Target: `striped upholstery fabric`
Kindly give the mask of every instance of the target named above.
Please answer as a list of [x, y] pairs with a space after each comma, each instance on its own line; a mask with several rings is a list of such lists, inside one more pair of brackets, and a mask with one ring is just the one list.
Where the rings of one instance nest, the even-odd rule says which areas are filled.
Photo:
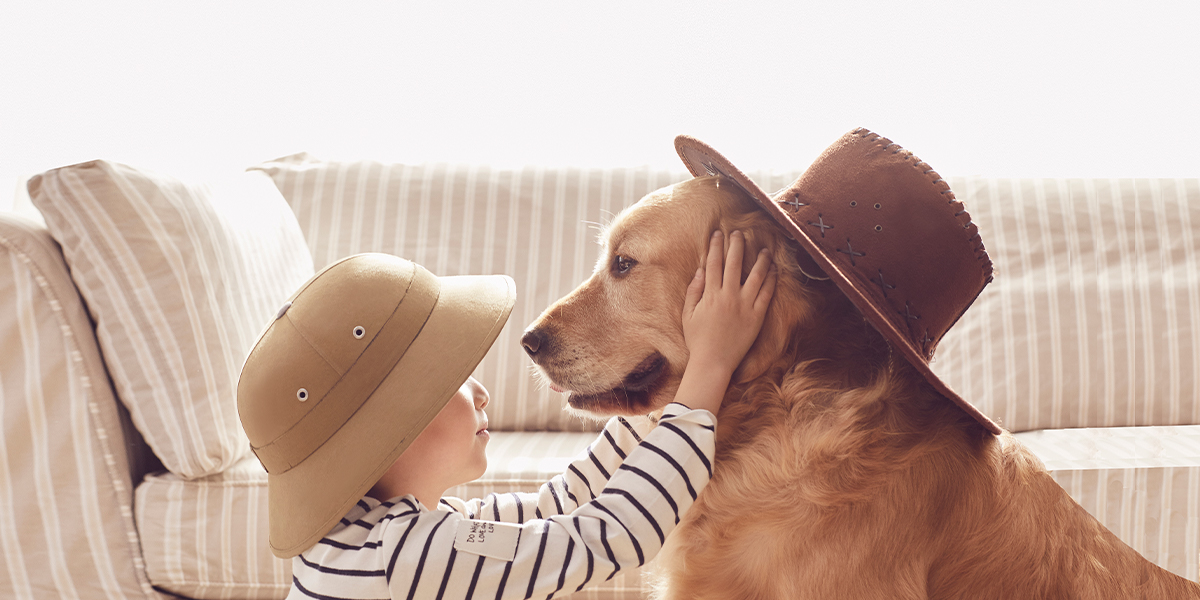
[[153, 585], [167, 592], [195, 599], [237, 598], [247, 600], [283, 598], [291, 584], [291, 562], [273, 557], [268, 546], [268, 507], [267, 476], [257, 458], [250, 456], [221, 473], [198, 479], [186, 480], [170, 472], [162, 472], [147, 476], [136, 491], [136, 521], [146, 559], [146, 572]]
[[139, 598], [156, 596], [145, 576], [137, 536], [133, 525], [131, 471], [139, 468], [126, 457], [126, 448], [136, 448], [136, 439], [125, 440], [129, 423], [111, 389], [90, 322], [60, 252], [44, 225], [0, 212], [0, 558], [0, 597], [23, 599], [64, 598]]
[[1124, 427], [1033, 431], [1016, 434], [1017, 438], [1041, 458], [1056, 480], [1078, 502], [1120, 538], [1152, 562], [1190, 580], [1197, 581], [1200, 556], [1200, 426], [1173, 426], [1169, 427]]
[[[276, 559], [267, 548], [267, 502], [266, 473], [254, 457], [247, 458], [220, 474], [188, 481], [168, 472], [151, 475], [137, 488], [136, 519], [150, 581], [159, 589], [197, 599], [236, 598], [243, 599], [282, 598], [291, 584], [291, 561]], [[536, 492], [539, 486], [566, 469], [566, 465], [595, 439], [595, 434], [572, 432], [546, 433], [495, 432], [488, 448], [489, 468], [480, 480], [448, 490], [447, 495], [470, 499], [494, 492]], [[601, 586], [570, 596], [579, 600], [601, 600], [637, 597], [642, 591], [641, 575], [637, 571], [623, 572]]]
[[996, 277], [939, 346], [933, 367], [950, 385], [1011, 431], [1051, 428], [1200, 424], [1200, 224], [1200, 180], [1051, 180], [952, 178], [949, 184], [971, 213], [995, 265]]
[[[529, 373], [531, 365], [518, 344], [522, 332], [544, 309], [588, 277], [598, 256], [597, 234], [604, 223], [649, 192], [691, 177], [682, 168], [672, 171], [644, 168], [610, 169], [538, 168], [508, 169], [463, 165], [409, 165], [372, 162], [322, 162], [302, 153], [253, 167], [269, 174], [295, 211], [318, 269], [342, 256], [369, 251], [393, 253], [418, 262], [438, 275], [506, 273], [516, 279], [518, 298], [508, 324], [474, 375], [492, 392], [492, 424], [497, 430], [555, 431], [597, 430], [601, 424], [582, 420], [564, 411], [565, 398], [547, 389], [539, 389]], [[768, 189], [779, 189], [794, 179], [798, 173], [749, 172]]]
[[241, 366], [258, 333], [283, 301], [312, 274], [311, 262], [293, 214], [263, 177], [243, 174], [231, 185], [214, 188], [187, 184], [114, 163], [95, 161], [48, 171], [29, 180], [30, 195], [62, 249], [73, 278], [95, 323], [97, 337], [119, 398], [128, 407], [135, 425], [168, 469], [184, 477], [197, 477], [223, 470], [248, 453], [249, 445], [237, 417], [234, 391]]

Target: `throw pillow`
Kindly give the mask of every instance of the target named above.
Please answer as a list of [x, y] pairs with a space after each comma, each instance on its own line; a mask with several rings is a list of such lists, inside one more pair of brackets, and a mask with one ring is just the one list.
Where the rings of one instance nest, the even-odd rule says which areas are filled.
[[144, 438], [169, 470], [186, 479], [220, 472], [247, 454], [250, 448], [237, 416], [235, 391], [240, 369], [257, 336], [287, 297], [313, 274], [312, 262], [295, 217], [268, 179], [248, 173], [213, 185], [191, 184], [112, 162], [94, 161], [51, 170], [29, 180], [28, 190], [54, 238], [61, 244], [71, 275], [86, 304], [115, 389]]

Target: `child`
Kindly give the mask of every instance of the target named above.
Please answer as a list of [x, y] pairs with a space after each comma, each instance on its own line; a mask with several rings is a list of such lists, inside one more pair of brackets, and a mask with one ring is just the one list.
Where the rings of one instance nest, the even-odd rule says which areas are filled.
[[[570, 594], [651, 560], [709, 480], [714, 452], [715, 417], [733, 372], [758, 334], [778, 276], [762, 253], [743, 285], [737, 257], [722, 265], [723, 236], [714, 232], [706, 266], [698, 270], [687, 291], [682, 321], [690, 358], [674, 401], [665, 408], [656, 426], [635, 427], [624, 418], [613, 418], [585, 453], [535, 494], [494, 494], [468, 501], [440, 497], [450, 487], [480, 477], [486, 466], [488, 392], [469, 376], [503, 327], [514, 302], [514, 285], [507, 276], [436, 277], [413, 263], [388, 255], [368, 254], [347, 258], [318, 273], [283, 306], [246, 361], [238, 388], [239, 415], [254, 450], [269, 473], [270, 545], [277, 557], [293, 557], [293, 586], [288, 598], [539, 598]], [[740, 256], [745, 239], [737, 231], [730, 235], [730, 256]]]

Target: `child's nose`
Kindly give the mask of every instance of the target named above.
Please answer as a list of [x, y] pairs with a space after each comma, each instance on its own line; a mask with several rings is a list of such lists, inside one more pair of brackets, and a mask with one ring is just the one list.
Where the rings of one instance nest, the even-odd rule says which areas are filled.
[[476, 409], [481, 410], [487, 407], [490, 403], [490, 395], [484, 386], [477, 381], [472, 379], [471, 389], [473, 394], [473, 399]]

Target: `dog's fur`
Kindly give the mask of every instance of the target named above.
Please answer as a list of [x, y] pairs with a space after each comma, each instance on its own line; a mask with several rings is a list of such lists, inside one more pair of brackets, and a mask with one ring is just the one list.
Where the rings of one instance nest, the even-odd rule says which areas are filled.
[[604, 252], [591, 278], [545, 311], [526, 333], [538, 337], [532, 355], [551, 386], [572, 391], [571, 406], [596, 415], [653, 413], [672, 400], [688, 356], [680, 324], [684, 290], [704, 258], [711, 230], [742, 230], [747, 240], [745, 273], [760, 248], [768, 247], [781, 272], [777, 289], [761, 334], [735, 374], [719, 416], [716, 463], [712, 480], [654, 562], [658, 597], [670, 599], [795, 598], [847, 599], [990, 598], [1200, 598], [1200, 587], [1153, 565], [1117, 538], [1070, 498], [1035, 457], [1010, 435], [993, 436], [951, 402], [940, 396], [863, 318], [847, 298], [828, 281], [810, 281], [797, 267], [798, 246], [730, 180], [705, 176], [657, 191], [620, 214], [603, 234]]

